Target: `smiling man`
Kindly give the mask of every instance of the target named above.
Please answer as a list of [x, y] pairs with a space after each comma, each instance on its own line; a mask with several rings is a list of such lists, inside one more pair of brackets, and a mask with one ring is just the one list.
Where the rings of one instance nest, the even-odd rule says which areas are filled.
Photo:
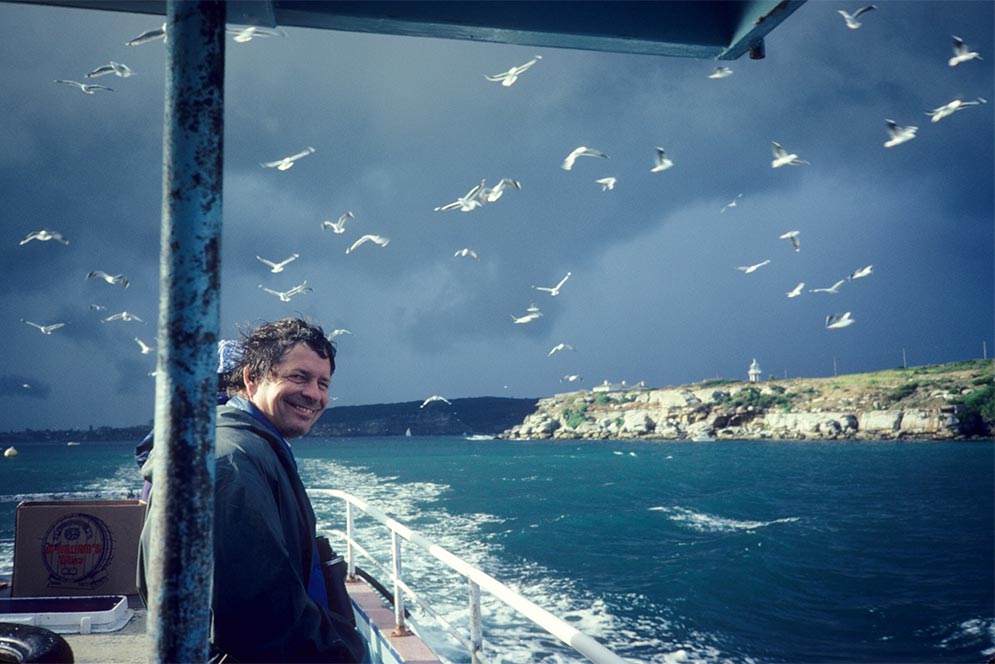
[[[218, 408], [215, 452], [214, 568], [212, 591], [211, 658], [213, 662], [359, 662], [365, 657], [364, 641], [347, 617], [331, 611], [318, 557], [314, 512], [298, 473], [289, 440], [307, 434], [329, 403], [328, 389], [335, 366], [335, 350], [320, 327], [294, 317], [261, 325], [241, 340], [243, 353], [240, 365], [245, 391]], [[151, 480], [155, 462], [154, 454], [142, 471]], [[145, 593], [144, 557], [138, 587]], [[149, 532], [142, 532], [142, 549], [147, 550]]]

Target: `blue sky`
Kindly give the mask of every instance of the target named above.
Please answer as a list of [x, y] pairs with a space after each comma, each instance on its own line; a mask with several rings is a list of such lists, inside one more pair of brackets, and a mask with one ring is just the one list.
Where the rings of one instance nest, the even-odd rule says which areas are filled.
[[[221, 334], [291, 314], [353, 332], [338, 338], [339, 365], [331, 390], [335, 405], [421, 400], [430, 395], [538, 397], [610, 380], [666, 387], [715, 377], [742, 378], [754, 357], [767, 375], [799, 377], [870, 371], [909, 365], [948, 362], [994, 353], [993, 104], [973, 106], [933, 124], [925, 113], [954, 99], [994, 98], [995, 4], [988, 2], [884, 2], [851, 32], [837, 12], [858, 4], [807, 2], [767, 37], [767, 59], [731, 61], [732, 77], [710, 80], [715, 61], [578, 51], [287, 28], [287, 36], [227, 44], [227, 68]], [[165, 48], [160, 41], [127, 48], [123, 43], [160, 23], [156, 17], [0, 3], [0, 57], [7, 67], [0, 113], [8, 130], [0, 134], [1, 244], [0, 333], [7, 341], [0, 365], [0, 430], [142, 424], [153, 415], [155, 353], [142, 355], [134, 338], [156, 343]], [[523, 186], [472, 212], [434, 212], [485, 178], [490, 186], [507, 176]], [[83, 80], [88, 71], [111, 60], [127, 64], [136, 75], [95, 79], [115, 91], [89, 96], [54, 79]], [[920, 127], [916, 139], [888, 150], [885, 118]], [[538, 56], [543, 58], [509, 88], [484, 79]], [[773, 140], [811, 164], [771, 169]], [[259, 165], [309, 147], [317, 150], [283, 173]], [[984, 58], [948, 67], [956, 34]], [[581, 144], [600, 150], [610, 159], [581, 158], [569, 172], [559, 162]], [[284, 303], [258, 287], [286, 290], [306, 279], [314, 290]], [[126, 274], [128, 289], [84, 278], [92, 269]], [[844, 284], [838, 294], [814, 293], [869, 264], [873, 274]], [[70, 243], [19, 241], [40, 228], [60, 231]], [[367, 232], [388, 236], [390, 245], [344, 249]], [[825, 316], [849, 311], [857, 322], [848, 328], [827, 331]], [[356, 216], [341, 236], [320, 228], [349, 210]], [[652, 174], [654, 147], [663, 146], [675, 166]], [[282, 260], [294, 253], [301, 257], [276, 275], [255, 257]], [[544, 315], [530, 324], [512, 324], [534, 300]], [[555, 298], [531, 288], [556, 284], [569, 271], [572, 275]], [[45, 336], [20, 320], [67, 325]], [[126, 309], [147, 323], [101, 320]], [[777, 236], [799, 229], [800, 252]], [[748, 275], [734, 268], [770, 259], [769, 264]], [[616, 189], [603, 192], [595, 179], [616, 176]], [[453, 257], [464, 246], [476, 250], [481, 260]], [[785, 297], [799, 281], [807, 284], [800, 298]], [[560, 341], [576, 350], [546, 355]]]

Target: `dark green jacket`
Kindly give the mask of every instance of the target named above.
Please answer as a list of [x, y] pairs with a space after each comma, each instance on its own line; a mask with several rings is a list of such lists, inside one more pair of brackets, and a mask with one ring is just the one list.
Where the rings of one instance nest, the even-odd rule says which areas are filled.
[[[214, 573], [212, 589], [212, 653], [226, 653], [237, 662], [356, 662], [363, 656], [362, 638], [354, 628], [309, 598], [307, 590], [312, 561], [315, 516], [287, 446], [250, 414], [229, 406], [220, 406], [217, 412], [215, 468]], [[150, 479], [155, 453], [142, 471]], [[147, 549], [148, 527], [142, 533], [142, 548]], [[144, 575], [140, 569], [140, 586], [144, 584]]]

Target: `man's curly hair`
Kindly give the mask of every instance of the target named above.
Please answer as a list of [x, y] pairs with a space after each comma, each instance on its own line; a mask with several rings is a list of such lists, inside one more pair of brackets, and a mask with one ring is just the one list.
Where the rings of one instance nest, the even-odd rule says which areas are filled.
[[310, 323], [300, 318], [287, 318], [262, 324], [248, 333], [244, 333], [241, 342], [243, 349], [243, 356], [239, 366], [239, 374], [243, 368], [248, 368], [250, 378], [255, 381], [273, 375], [276, 367], [293, 347], [300, 343], [304, 343], [321, 357], [329, 359], [332, 374], [335, 370], [335, 348], [332, 342], [328, 340], [321, 326]]

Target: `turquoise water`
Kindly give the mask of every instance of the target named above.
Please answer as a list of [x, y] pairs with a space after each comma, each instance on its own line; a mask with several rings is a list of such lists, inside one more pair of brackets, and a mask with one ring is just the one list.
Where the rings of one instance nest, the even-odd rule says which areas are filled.
[[[309, 439], [294, 444], [303, 477], [309, 488], [341, 488], [361, 497], [550, 610], [628, 659], [658, 662], [981, 662], [995, 653], [995, 444], [987, 443], [710, 442], [518, 442], [415, 438]], [[86, 443], [77, 447], [51, 444], [18, 445], [21, 455], [0, 464], [0, 575], [10, 573], [16, 501], [68, 492], [121, 497], [140, 486], [129, 443]], [[579, 658], [540, 638], [502, 606], [485, 600], [485, 651], [493, 662], [575, 661]], [[465, 583], [438, 570], [432, 560], [405, 550], [405, 572], [455, 625], [466, 625]], [[314, 501], [322, 529], [342, 528], [341, 502], [317, 496]], [[469, 661], [457, 645], [439, 645], [442, 654], [453, 661]], [[443, 644], [441, 633], [414, 608], [430, 637]]]

